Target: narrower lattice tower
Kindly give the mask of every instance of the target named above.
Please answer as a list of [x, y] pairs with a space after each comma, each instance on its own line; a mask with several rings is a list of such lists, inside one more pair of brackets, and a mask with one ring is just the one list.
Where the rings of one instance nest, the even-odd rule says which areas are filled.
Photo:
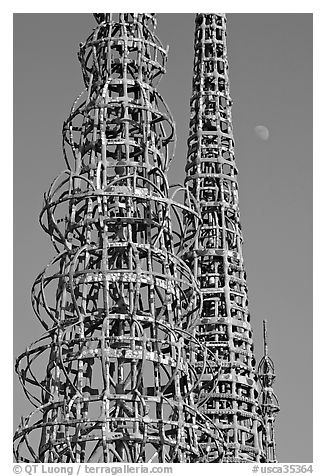
[[275, 371], [274, 364], [268, 353], [267, 336], [267, 321], [263, 320], [263, 332], [264, 354], [258, 366], [258, 375], [261, 387], [260, 398], [260, 406], [264, 422], [264, 426], [262, 434], [262, 443], [266, 462], [275, 463], [277, 462], [276, 455], [275, 430], [275, 416], [280, 410], [279, 402], [273, 390], [273, 385], [275, 378]]
[[[206, 369], [207, 352], [192, 335], [201, 307], [200, 292], [186, 264], [174, 254], [171, 215], [179, 207], [168, 195], [167, 168], [173, 152], [174, 124], [167, 107], [155, 88], [160, 77], [165, 72], [166, 52], [155, 35], [155, 17], [151, 14], [96, 14], [97, 26], [80, 49], [79, 55], [86, 89], [75, 102], [63, 129], [63, 146], [67, 169], [55, 180], [46, 196], [40, 220], [43, 228], [50, 235], [58, 254], [37, 278], [32, 291], [33, 308], [46, 331], [43, 337], [30, 346], [17, 361], [17, 369], [26, 393], [36, 409], [22, 423], [15, 436], [15, 453], [17, 461], [34, 462], [220, 462], [223, 448], [218, 428], [207, 416], [201, 415], [192, 397], [200, 381], [194, 364], [202, 362], [203, 372], [212, 373]], [[186, 205], [181, 207], [196, 230], [196, 214], [190, 211], [190, 194], [184, 190]], [[184, 235], [181, 229], [177, 234], [180, 243], [190, 245], [196, 233]], [[241, 320], [244, 333], [249, 332]], [[46, 370], [42, 369], [42, 362], [47, 362]]]
[[[226, 18], [224, 14], [197, 14], [195, 19], [194, 70], [189, 139], [185, 182], [201, 207], [202, 227], [192, 250], [186, 257], [194, 273], [203, 296], [203, 308], [200, 323], [197, 329], [198, 337], [216, 357], [212, 363], [219, 384], [212, 393], [211, 375], [204, 372], [198, 400], [203, 401], [206, 394], [207, 398], [202, 408], [203, 413], [224, 430], [226, 449], [223, 462], [247, 462], [264, 460], [261, 436], [263, 423], [258, 405], [258, 388], [247, 294], [247, 285], [242, 253], [242, 235], [240, 223], [238, 189], [231, 115], [231, 100], [229, 91], [228, 64], [226, 44]], [[202, 364], [198, 363], [198, 372], [203, 372]]]

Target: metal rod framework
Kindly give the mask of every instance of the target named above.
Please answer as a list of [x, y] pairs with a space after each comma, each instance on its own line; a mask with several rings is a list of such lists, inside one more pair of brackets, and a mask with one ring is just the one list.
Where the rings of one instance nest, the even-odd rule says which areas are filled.
[[203, 307], [196, 337], [215, 355], [211, 365], [214, 369], [213, 375], [218, 379], [218, 387], [212, 394], [210, 382], [211, 375], [205, 373], [199, 361], [198, 372], [204, 375], [198, 388], [198, 400], [206, 399], [202, 412], [223, 430], [226, 447], [223, 462], [240, 462], [265, 461], [267, 457], [262, 438], [265, 422], [259, 404], [259, 388], [256, 370], [247, 293], [246, 276], [242, 252], [243, 239], [240, 222], [237, 176], [238, 172], [235, 161], [231, 111], [232, 103], [229, 90], [228, 65], [226, 41], [226, 18], [224, 14], [196, 14], [195, 23], [193, 90], [190, 105], [191, 111], [185, 183], [199, 204], [202, 223], [193, 247], [184, 256], [195, 276], [203, 297]]
[[[172, 234], [172, 215], [179, 217], [173, 220], [182, 225], [180, 214], [186, 213], [192, 230], [198, 229], [198, 216], [190, 192], [183, 186], [169, 192], [166, 172], [173, 153], [174, 123], [166, 104], [155, 88], [165, 70], [166, 52], [155, 34], [156, 21], [154, 14], [95, 14], [97, 26], [78, 52], [86, 88], [75, 102], [63, 127], [63, 150], [67, 168], [50, 186], [40, 218], [41, 226], [49, 234], [58, 254], [37, 278], [32, 290], [32, 302], [36, 314], [46, 332], [17, 359], [16, 368], [27, 396], [36, 408], [22, 423], [15, 435], [15, 454], [17, 461], [34, 462], [220, 462], [223, 452], [223, 442], [219, 428], [194, 403], [193, 395], [200, 379], [195, 364], [200, 361], [206, 373], [213, 358], [208, 358], [209, 351], [194, 336], [194, 329], [201, 311], [201, 295], [193, 275], [177, 253], [180, 247], [191, 247], [197, 231], [184, 233], [182, 226]], [[178, 194], [182, 197], [180, 204], [174, 200]], [[45, 373], [41, 366], [47, 361]]]
[[16, 369], [27, 397], [35, 409], [22, 422], [14, 435], [14, 453], [17, 462], [73, 463], [82, 462], [110, 462], [152, 463], [276, 462], [274, 424], [279, 405], [273, 390], [274, 365], [268, 354], [265, 321], [264, 326], [264, 355], [256, 371], [243, 259], [236, 163], [234, 153], [226, 42], [226, 18], [224, 14], [196, 14], [194, 73], [185, 185], [168, 187], [167, 171], [174, 154], [175, 124], [166, 103], [156, 88], [166, 68], [167, 53], [155, 33], [156, 23], [155, 14], [94, 14], [97, 25], [85, 42], [80, 45], [79, 55], [85, 87], [74, 103], [62, 131], [62, 145], [66, 168], [54, 181], [45, 195], [39, 223], [51, 239], [58, 254], [37, 277], [32, 289], [32, 302], [35, 313], [46, 332], [16, 360]]

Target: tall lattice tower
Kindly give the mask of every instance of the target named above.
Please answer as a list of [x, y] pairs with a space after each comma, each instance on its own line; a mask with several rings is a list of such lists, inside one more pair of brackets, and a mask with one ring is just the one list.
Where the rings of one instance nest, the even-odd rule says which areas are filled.
[[[213, 374], [205, 365], [214, 360], [192, 334], [202, 305], [198, 287], [189, 269], [174, 251], [171, 214], [183, 210], [195, 230], [198, 214], [192, 212], [191, 195], [186, 189], [174, 190], [184, 194], [186, 203], [180, 206], [168, 196], [167, 169], [173, 152], [174, 124], [167, 107], [154, 87], [165, 70], [166, 53], [155, 34], [155, 18], [153, 14], [96, 14], [97, 27], [80, 48], [79, 56], [86, 88], [75, 102], [63, 129], [63, 149], [67, 168], [50, 186], [40, 218], [42, 226], [50, 236], [58, 254], [37, 278], [32, 291], [34, 310], [45, 330], [45, 334], [18, 358], [16, 367], [26, 393], [35, 409], [22, 423], [15, 435], [15, 455], [18, 462], [213, 462], [221, 460], [224, 446], [217, 424], [199, 410], [203, 402], [194, 403], [193, 395], [200, 383], [195, 363], [200, 362], [203, 373]], [[250, 346], [249, 325], [246, 315], [233, 322], [241, 334], [224, 333]], [[250, 390], [244, 401], [254, 401], [254, 383], [248, 384], [251, 374], [244, 365], [244, 375], [238, 378], [241, 391]], [[190, 231], [185, 235], [182, 229], [177, 232], [179, 246], [190, 246], [197, 233]], [[238, 247], [230, 258], [232, 266], [240, 265], [241, 255]], [[253, 404], [248, 403], [250, 418], [255, 415]], [[230, 368], [230, 379], [222, 385], [227, 385], [235, 379]], [[205, 294], [205, 317], [209, 302]], [[237, 286], [245, 287], [242, 276]]]
[[[186, 254], [186, 259], [193, 271], [203, 296], [203, 309], [197, 331], [198, 337], [215, 356], [211, 364], [214, 368], [214, 380], [217, 384], [212, 385], [211, 375], [206, 373], [199, 361], [198, 373], [203, 374], [197, 397], [198, 401], [205, 401], [201, 411], [223, 430], [226, 447], [223, 462], [269, 461], [270, 456], [266, 448], [266, 413], [271, 409], [266, 402], [268, 392], [264, 391], [264, 420], [259, 402], [259, 388], [254, 356], [251, 324], [248, 306], [246, 277], [242, 253], [242, 235], [240, 222], [238, 188], [231, 115], [231, 100], [229, 91], [228, 64], [226, 44], [226, 18], [224, 14], [197, 14], [195, 21], [194, 62], [193, 90], [190, 104], [191, 112], [185, 182], [199, 205], [202, 225], [192, 250]], [[265, 357], [262, 367], [266, 370], [268, 362]], [[267, 377], [261, 379], [264, 386]], [[269, 430], [269, 439], [274, 437]]]

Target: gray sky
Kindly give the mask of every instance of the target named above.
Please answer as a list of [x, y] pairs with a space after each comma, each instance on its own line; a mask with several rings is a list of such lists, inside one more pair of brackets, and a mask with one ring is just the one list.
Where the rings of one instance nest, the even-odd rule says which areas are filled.
[[[239, 176], [241, 221], [244, 237], [244, 255], [248, 278], [250, 308], [254, 333], [256, 360], [260, 359], [262, 351], [261, 320], [268, 319], [270, 353], [275, 362], [277, 374], [275, 389], [282, 406], [276, 425], [277, 455], [280, 462], [312, 462], [312, 14], [263, 14], [228, 14], [228, 51], [230, 70], [231, 95], [235, 103], [232, 110]], [[61, 125], [68, 115], [71, 104], [83, 87], [77, 56], [79, 42], [84, 41], [95, 25], [91, 14], [14, 14], [14, 356], [18, 355], [43, 332], [30, 306], [30, 289], [37, 274], [56, 253], [48, 238], [38, 225], [38, 217], [44, 193], [52, 180], [65, 166], [61, 151]], [[192, 74], [194, 16], [190, 14], [159, 14], [157, 32], [164, 45], [170, 45], [167, 75], [162, 80], [159, 88], [171, 110], [177, 125], [178, 140], [175, 159], [170, 169], [170, 183], [183, 182]], [[29, 412], [26, 399], [14, 375], [14, 427], [18, 424], [21, 415]], [[258, 124], [268, 128], [270, 136], [265, 142], [253, 130]]]

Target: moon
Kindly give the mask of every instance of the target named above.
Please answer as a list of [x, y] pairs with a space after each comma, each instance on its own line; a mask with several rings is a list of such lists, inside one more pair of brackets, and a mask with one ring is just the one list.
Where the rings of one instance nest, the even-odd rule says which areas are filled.
[[262, 125], [257, 125], [254, 129], [255, 132], [258, 138], [259, 137], [261, 140], [266, 141], [267, 141], [269, 137], [269, 132], [268, 128]]

